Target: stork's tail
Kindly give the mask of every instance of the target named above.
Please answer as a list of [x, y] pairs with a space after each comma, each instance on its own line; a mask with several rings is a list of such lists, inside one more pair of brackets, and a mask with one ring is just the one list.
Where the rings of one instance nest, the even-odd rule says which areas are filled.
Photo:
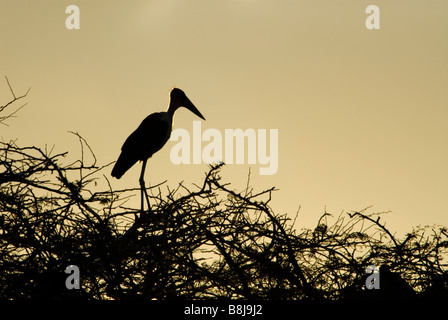
[[118, 179], [120, 179], [126, 171], [130, 169], [130, 168], [139, 160], [132, 157], [130, 157], [126, 155], [122, 152], [119, 157], [115, 164], [115, 165], [111, 173], [112, 177], [114, 177]]

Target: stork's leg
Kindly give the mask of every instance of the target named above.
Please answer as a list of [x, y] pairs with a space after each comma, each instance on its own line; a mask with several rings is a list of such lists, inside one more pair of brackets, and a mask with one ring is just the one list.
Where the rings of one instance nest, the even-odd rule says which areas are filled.
[[146, 167], [147, 159], [142, 161], [142, 169], [139, 181], [140, 182], [141, 194], [141, 210], [143, 213], [144, 209], [144, 202], [143, 198], [146, 198], [147, 205], [148, 207], [148, 211], [151, 211], [150, 202], [149, 204], [149, 199], [145, 185], [144, 179], [144, 175]]

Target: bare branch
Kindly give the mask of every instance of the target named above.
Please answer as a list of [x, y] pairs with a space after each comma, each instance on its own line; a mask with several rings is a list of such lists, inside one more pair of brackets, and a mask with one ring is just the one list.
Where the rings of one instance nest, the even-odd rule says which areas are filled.
[[[400, 240], [380, 222], [378, 213], [370, 213], [368, 208], [348, 214], [332, 215], [326, 211], [319, 217], [315, 229], [297, 229], [298, 211], [292, 221], [288, 216], [275, 213], [268, 205], [275, 189], [255, 191], [247, 184], [243, 190], [235, 191], [219, 176], [222, 164], [210, 167], [201, 185], [191, 186], [182, 182], [173, 187], [160, 188], [166, 181], [149, 188], [152, 207], [152, 214], [139, 215], [138, 200], [132, 203], [141, 188], [113, 189], [104, 171], [110, 164], [99, 166], [91, 148], [79, 134], [75, 133], [80, 142], [81, 159], [64, 165], [65, 153], [52, 154], [52, 148], [20, 147], [13, 142], [0, 144], [0, 271], [0, 298], [6, 299], [44, 297], [55, 299], [196, 299], [220, 298], [265, 299], [311, 299], [392, 298], [398, 296], [394, 288], [373, 292], [365, 289], [366, 267], [372, 264], [379, 266], [382, 273], [399, 276], [406, 290], [406, 297], [428, 298], [448, 293], [448, 233], [446, 227], [416, 228]], [[64, 285], [66, 277], [64, 270], [70, 264], [76, 264], [82, 272], [82, 290], [67, 290]], [[93, 155], [93, 164], [85, 163], [84, 145]], [[97, 190], [91, 181], [105, 181], [106, 190]], [[381, 287], [387, 289], [387, 282], [382, 278]]]
[[[11, 93], [13, 97], [13, 99], [5, 104], [4, 106], [0, 106], [0, 113], [2, 113], [7, 107], [11, 105], [15, 102], [27, 96], [30, 90], [31, 90], [31, 86], [26, 92], [26, 93], [18, 97], [17, 98], [8, 79], [5, 75], [5, 78]], [[6, 125], [5, 121], [13, 117], [15, 117], [15, 114], [25, 106], [28, 104], [26, 103], [25, 103], [9, 114], [8, 114], [4, 116], [0, 115], [0, 124]]]

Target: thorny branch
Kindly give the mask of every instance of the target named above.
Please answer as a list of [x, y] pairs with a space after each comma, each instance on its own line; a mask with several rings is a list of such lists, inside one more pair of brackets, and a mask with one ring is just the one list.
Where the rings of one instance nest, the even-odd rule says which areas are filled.
[[[167, 194], [162, 191], [163, 183], [150, 189], [153, 213], [138, 216], [140, 210], [124, 206], [140, 188], [93, 192], [91, 184], [106, 166], [100, 167], [80, 160], [68, 165], [62, 165], [66, 153], [53, 154], [35, 147], [19, 147], [13, 143], [0, 143], [0, 150], [0, 280], [0, 298], [30, 298], [34, 297], [102, 299], [239, 298], [276, 299], [339, 299], [350, 296], [353, 291], [358, 295], [367, 294], [360, 283], [365, 277], [365, 269], [368, 264], [387, 265], [394, 271], [398, 271], [419, 295], [428, 294], [436, 283], [445, 285], [447, 265], [446, 260], [448, 242], [446, 228], [432, 228], [433, 236], [425, 236], [429, 229], [416, 229], [403, 240], [389, 238], [391, 234], [379, 221], [376, 214], [363, 211], [339, 216], [333, 224], [329, 223], [330, 213], [323, 213], [314, 230], [304, 229], [298, 233], [287, 216], [275, 214], [268, 205], [274, 188], [255, 193], [249, 186], [240, 192], [231, 191], [218, 174], [222, 165], [213, 166], [206, 174], [203, 185], [191, 190], [182, 184], [173, 190], [166, 186]], [[65, 267], [74, 263], [83, 271], [82, 290], [70, 291], [64, 288]]]
[[14, 92], [7, 77], [5, 75], [5, 78], [11, 93], [13, 97], [14, 98], [4, 105], [0, 107], [0, 124], [6, 125], [5, 121], [15, 116], [16, 113], [25, 106], [26, 106], [27, 102], [19, 107], [15, 110], [8, 114], [4, 115], [1, 114], [4, 111], [10, 106], [19, 100], [27, 96], [27, 95], [31, 89], [31, 87], [27, 90], [25, 94], [22, 95], [17, 97]]

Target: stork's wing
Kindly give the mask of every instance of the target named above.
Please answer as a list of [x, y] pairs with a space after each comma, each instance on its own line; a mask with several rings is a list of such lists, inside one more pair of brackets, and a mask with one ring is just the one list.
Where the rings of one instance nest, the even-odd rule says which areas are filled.
[[162, 113], [153, 113], [144, 119], [140, 125], [126, 140], [122, 147], [120, 156], [115, 165], [112, 171], [112, 176], [119, 178], [139, 160], [144, 160], [152, 156], [156, 152], [162, 148], [169, 138], [170, 134], [170, 127], [168, 122], [163, 120]]

